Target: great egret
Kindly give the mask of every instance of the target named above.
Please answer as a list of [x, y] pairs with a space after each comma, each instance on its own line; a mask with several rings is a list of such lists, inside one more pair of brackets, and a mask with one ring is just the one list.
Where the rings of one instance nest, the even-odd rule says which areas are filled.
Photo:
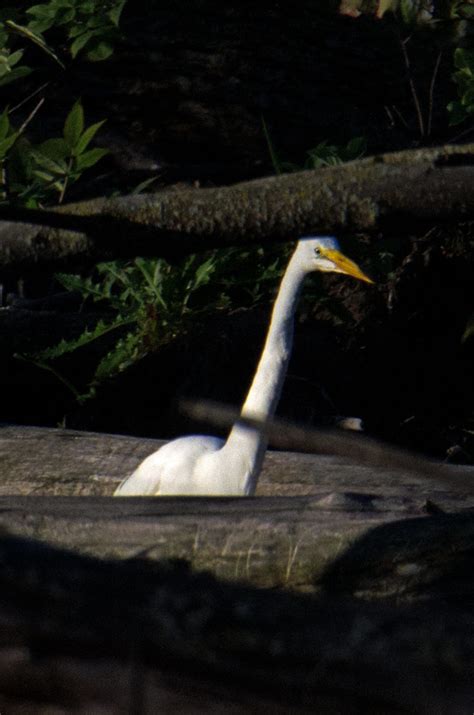
[[[254, 494], [267, 445], [265, 436], [257, 430], [249, 429], [237, 423], [232, 429], [226, 441], [216, 437], [196, 435], [179, 438], [168, 443], [146, 458], [131, 475], [122, 482], [115, 492], [115, 496], [176, 495], [242, 496]], [[294, 317], [300, 292], [306, 275], [315, 271], [343, 273], [369, 283], [373, 283], [357, 265], [341, 253], [337, 240], [331, 237], [308, 236], [300, 239], [284, 274], [274, 306], [264, 348], [253, 380], [242, 409], [242, 415], [267, 420], [273, 416], [279, 399], [291, 353], [294, 327]]]

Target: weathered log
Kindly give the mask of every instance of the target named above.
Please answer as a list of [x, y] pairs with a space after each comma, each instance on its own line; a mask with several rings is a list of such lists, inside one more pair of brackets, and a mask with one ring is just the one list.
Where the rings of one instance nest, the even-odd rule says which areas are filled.
[[[90, 262], [141, 255], [175, 257], [209, 248], [289, 240], [306, 233], [335, 233], [360, 231], [413, 232], [418, 228], [448, 221], [460, 221], [474, 218], [474, 200], [471, 188], [474, 178], [474, 144], [408, 151], [372, 157], [339, 166], [255, 180], [229, 187], [93, 200], [61, 207], [53, 212], [3, 208], [0, 217], [6, 219], [0, 226], [0, 263], [3, 269], [19, 270], [34, 266], [65, 266], [74, 261]], [[53, 226], [48, 229], [27, 224], [28, 220]], [[23, 221], [17, 224], [6, 223], [7, 219]]]
[[117, 483], [160, 443], [156, 441], [116, 436], [32, 428], [3, 427], [0, 436], [0, 464], [3, 476], [0, 503], [0, 522], [9, 532], [42, 540], [86, 554], [117, 558], [184, 559], [196, 568], [209, 570], [226, 579], [245, 579], [259, 586], [285, 586], [316, 590], [332, 587], [341, 580], [339, 563], [351, 574], [349, 592], [364, 590], [375, 596], [392, 593], [407, 598], [428, 594], [435, 583], [448, 592], [465, 582], [474, 546], [474, 515], [467, 509], [474, 507], [474, 495], [461, 490], [415, 474], [376, 469], [333, 457], [268, 452], [257, 494], [266, 498], [245, 499], [211, 498], [146, 498], [112, 499], [97, 495], [111, 494]]
[[131, 713], [181, 712], [278, 713], [315, 712], [332, 715], [337, 712], [370, 714], [409, 713], [445, 715], [471, 713], [474, 694], [472, 643], [474, 636], [471, 610], [459, 603], [452, 610], [436, 603], [399, 607], [388, 604], [368, 604], [355, 600], [311, 597], [225, 584], [205, 575], [195, 575], [178, 565], [161, 565], [143, 561], [109, 562], [81, 557], [24, 540], [5, 537], [0, 540], [0, 620], [3, 638], [0, 647], [0, 704], [6, 713], [28, 712]]
[[[0, 502], [0, 523], [5, 532], [30, 536], [86, 554], [120, 557], [120, 561], [101, 560], [58, 550], [45, 544], [6, 535], [0, 539], [0, 706], [7, 712], [107, 712], [207, 712], [254, 713], [334, 712], [469, 714], [474, 696], [473, 623], [472, 619], [474, 530], [473, 497], [410, 473], [377, 470], [332, 457], [268, 452], [259, 492], [270, 496], [252, 499], [140, 498], [118, 499], [92, 495], [106, 494], [149, 452], [159, 446], [159, 441], [67, 431], [3, 426], [0, 432], [0, 467], [3, 478]], [[232, 585], [189, 572], [183, 560], [221, 575], [262, 585], [281, 585], [312, 589], [317, 598]], [[86, 496], [27, 496], [23, 494], [90, 494]]]

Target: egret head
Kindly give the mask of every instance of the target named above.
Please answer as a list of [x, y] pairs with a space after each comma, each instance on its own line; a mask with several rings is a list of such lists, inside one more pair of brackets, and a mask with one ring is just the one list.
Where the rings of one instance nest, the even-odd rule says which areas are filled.
[[306, 270], [311, 271], [333, 272], [346, 274], [368, 283], [374, 283], [367, 275], [366, 276], [357, 264], [344, 255], [341, 250], [338, 241], [333, 237], [311, 236], [304, 236], [299, 241], [299, 253], [301, 253], [301, 258]]

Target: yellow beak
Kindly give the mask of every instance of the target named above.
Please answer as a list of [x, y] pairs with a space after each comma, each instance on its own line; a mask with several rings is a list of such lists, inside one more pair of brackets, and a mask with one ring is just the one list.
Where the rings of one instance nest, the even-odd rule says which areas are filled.
[[357, 264], [348, 258], [338, 250], [331, 249], [327, 249], [322, 253], [327, 259], [334, 263], [337, 268], [337, 272], [340, 272], [346, 274], [370, 284], [374, 284], [374, 281], [367, 276], [359, 267]]

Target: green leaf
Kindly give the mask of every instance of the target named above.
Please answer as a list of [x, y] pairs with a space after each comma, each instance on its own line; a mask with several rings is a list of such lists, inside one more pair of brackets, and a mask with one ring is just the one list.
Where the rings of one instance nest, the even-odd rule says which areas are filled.
[[162, 283], [159, 279], [161, 276], [161, 269], [163, 262], [158, 259], [157, 264], [152, 276], [149, 269], [150, 263], [149, 259], [138, 258], [133, 261], [142, 274], [147, 284], [150, 288], [153, 296], [157, 303], [159, 303], [164, 310], [168, 310], [168, 306], [163, 296]]
[[91, 61], [102, 61], [110, 57], [113, 53], [113, 47], [111, 43], [106, 41], [101, 41], [87, 52], [87, 58]]
[[99, 148], [95, 148], [90, 150], [83, 153], [76, 158], [76, 168], [79, 170], [83, 170], [89, 168], [93, 166], [102, 158], [110, 152], [106, 149]]
[[7, 109], [5, 109], [0, 116], [0, 141], [6, 138], [8, 133], [10, 129], [10, 123]]
[[65, 161], [61, 160], [54, 160], [37, 150], [31, 150], [31, 155], [38, 165], [47, 170], [47, 171], [60, 176], [67, 174], [67, 165]]
[[115, 346], [99, 363], [96, 369], [93, 383], [97, 383], [121, 373], [146, 354], [147, 350], [143, 344], [143, 340], [141, 335], [135, 331], [128, 333], [125, 337], [118, 340]]
[[16, 50], [18, 51], [14, 52], [8, 56], [8, 63], [10, 67], [12, 67], [20, 61], [25, 51], [21, 50]]
[[65, 140], [61, 138], [48, 139], [37, 147], [38, 150], [41, 154], [54, 160], [64, 160], [70, 156], [70, 150]]
[[4, 158], [9, 150], [13, 145], [17, 139], [18, 133], [16, 133], [0, 141], [0, 158]]
[[84, 114], [80, 99], [73, 106], [66, 119], [63, 132], [64, 138], [70, 150], [74, 150], [84, 130]]
[[55, 21], [45, 20], [33, 20], [28, 23], [28, 30], [32, 33], [34, 33], [36, 37], [42, 37], [43, 33], [47, 31], [51, 28]]
[[70, 46], [70, 51], [73, 58], [75, 58], [78, 54], [95, 34], [94, 32], [89, 30], [84, 32], [78, 36]]
[[42, 49], [47, 54], [51, 57], [64, 69], [66, 68], [54, 51], [49, 47], [41, 36], [37, 34], [29, 28], [18, 24], [11, 20], [7, 20], [5, 24], [19, 34], [31, 41]]
[[59, 344], [36, 353], [34, 357], [41, 360], [51, 360], [59, 358], [66, 354], [70, 353], [93, 342], [108, 333], [120, 327], [124, 324], [121, 320], [110, 324], [100, 320], [95, 327], [91, 330], [86, 329], [79, 338], [70, 340], [62, 340]]
[[414, 0], [400, 0], [400, 10], [402, 19], [405, 24], [409, 25], [413, 24], [416, 20], [418, 8], [418, 3]]
[[35, 176], [40, 179], [44, 182], [48, 184], [53, 183], [55, 182], [55, 178], [53, 175], [43, 171], [39, 170], [34, 170], [33, 172], [34, 176]]
[[462, 104], [466, 107], [469, 112], [472, 111], [472, 108], [474, 104], [474, 82], [473, 82], [471, 87], [467, 89], [462, 98]]
[[133, 189], [130, 192], [131, 195], [137, 195], [141, 193], [151, 185], [157, 181], [159, 177], [158, 176], [154, 176], [147, 179], [140, 183]]
[[120, 0], [118, 3], [117, 1], [115, 5], [107, 14], [110, 19], [115, 26], [118, 27], [120, 19], [120, 17], [126, 2], [126, 0]]
[[60, 9], [55, 15], [54, 24], [58, 26], [64, 25], [69, 23], [73, 21], [75, 17], [76, 13], [75, 8], [69, 8], [65, 7]]
[[199, 265], [196, 270], [195, 275], [194, 284], [194, 288], [198, 288], [199, 286], [207, 284], [210, 280], [212, 275], [216, 269], [216, 265], [214, 257], [212, 257], [207, 260]]
[[461, 338], [461, 342], [464, 343], [468, 340], [474, 336], [474, 315], [471, 315], [469, 318], [467, 323], [463, 334]]
[[468, 116], [466, 111], [461, 102], [457, 100], [449, 103], [448, 106], [448, 112], [450, 113], [449, 122], [450, 126], [454, 127], [464, 121]]
[[6, 74], [2, 76], [0, 74], [0, 86], [3, 86], [7, 84], [27, 76], [32, 73], [32, 69], [26, 66], [21, 66], [14, 69]]
[[75, 147], [75, 153], [78, 155], [83, 153], [97, 132], [107, 120], [103, 120], [92, 125], [85, 129], [78, 141]]
[[41, 4], [39, 5], [35, 5], [31, 7], [26, 10], [26, 14], [28, 14], [38, 18], [50, 19], [54, 20], [55, 15], [55, 11], [54, 7], [50, 4]]
[[355, 158], [359, 157], [366, 152], [367, 148], [367, 140], [363, 137], [355, 137], [349, 141], [346, 148], [348, 157]]
[[467, 20], [474, 20], [474, 5], [465, 3], [458, 9], [459, 16]]
[[96, 10], [96, 3], [91, 0], [84, 0], [86, 1], [80, 3], [78, 8], [81, 14], [92, 14], [97, 11]]

